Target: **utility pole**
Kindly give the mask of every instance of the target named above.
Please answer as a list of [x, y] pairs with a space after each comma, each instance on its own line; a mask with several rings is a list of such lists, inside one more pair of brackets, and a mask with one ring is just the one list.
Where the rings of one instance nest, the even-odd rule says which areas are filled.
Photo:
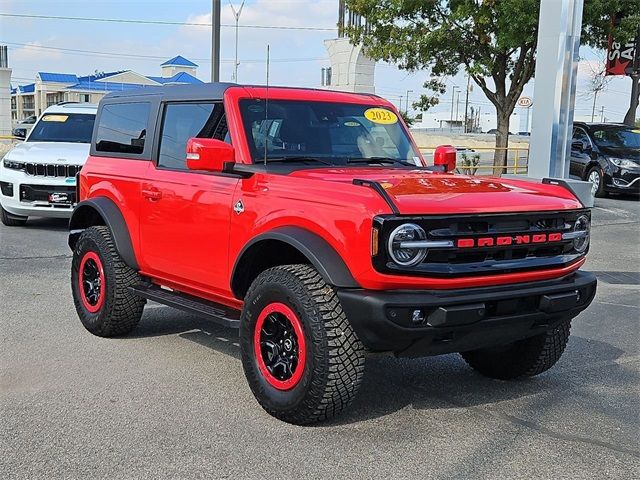
[[594, 91], [594, 98], [592, 107], [591, 122], [594, 122], [595, 112], [596, 107], [596, 103], [598, 91]]
[[460, 91], [457, 92], [456, 102], [455, 115], [455, 119], [456, 123], [457, 123], [459, 116], [459, 109], [460, 95]]
[[454, 114], [455, 100], [455, 95], [456, 89], [460, 89], [459, 88], [458, 86], [453, 86], [452, 91], [452, 103], [451, 107], [450, 126], [450, 130], [452, 129], [453, 125]]
[[211, 82], [219, 82], [220, 78], [220, 28], [221, 6], [221, 0], [212, 0], [212, 40], [211, 63]]
[[469, 101], [470, 79], [470, 75], [467, 75], [467, 85], [466, 90], [465, 105], [464, 126], [464, 133], [468, 133], [468, 107]]
[[602, 105], [600, 112], [600, 122], [603, 123], [604, 121], [604, 111], [605, 107], [603, 106]]
[[238, 68], [239, 64], [238, 59], [238, 39], [239, 19], [242, 12], [243, 7], [245, 3], [245, 0], [243, 0], [238, 10], [235, 9], [233, 3], [229, 0], [229, 3], [231, 7], [233, 14], [235, 18], [235, 50], [234, 73], [233, 79], [236, 83], [238, 80]]
[[409, 94], [413, 92], [413, 90], [407, 90], [406, 93], [405, 113], [405, 116], [408, 116], [409, 110]]
[[402, 112], [402, 103], [403, 97], [401, 96], [399, 96], [399, 104], [398, 111], [401, 112]]

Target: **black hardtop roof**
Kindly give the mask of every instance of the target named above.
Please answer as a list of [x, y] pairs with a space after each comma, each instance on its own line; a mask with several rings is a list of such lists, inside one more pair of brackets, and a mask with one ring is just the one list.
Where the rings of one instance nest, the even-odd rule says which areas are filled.
[[[220, 82], [209, 83], [180, 85], [150, 86], [130, 89], [125, 91], [111, 92], [104, 97], [104, 100], [119, 99], [124, 99], [132, 97], [153, 96], [160, 96], [164, 100], [180, 101], [181, 100], [222, 99], [226, 90], [231, 87], [264, 88], [264, 85], [242, 85], [234, 83]], [[269, 87], [271, 88], [299, 90], [315, 90], [326, 92], [327, 90], [313, 88], [297, 87], [286, 87], [275, 85]], [[359, 93], [360, 95], [372, 97], [379, 97], [378, 95], [367, 93]], [[342, 93], [337, 90], [336, 93]]]
[[160, 96], [165, 99], [176, 100], [195, 100], [204, 98], [211, 99], [222, 99], [225, 91], [230, 87], [237, 86], [237, 84], [220, 82], [218, 83], [211, 83], [179, 85], [151, 86], [147, 86], [128, 90], [108, 93], [104, 98], [109, 99], [148, 96]]

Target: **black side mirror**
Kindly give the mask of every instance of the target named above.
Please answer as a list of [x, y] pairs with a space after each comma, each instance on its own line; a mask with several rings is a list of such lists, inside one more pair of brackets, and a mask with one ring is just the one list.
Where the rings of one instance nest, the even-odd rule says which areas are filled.
[[25, 139], [26, 137], [26, 129], [17, 128], [19, 129], [14, 129], [12, 133], [15, 138], [21, 139]]
[[577, 140], [579, 141], [573, 141], [571, 145], [571, 149], [575, 151], [582, 152], [586, 150], [586, 146], [584, 142]]

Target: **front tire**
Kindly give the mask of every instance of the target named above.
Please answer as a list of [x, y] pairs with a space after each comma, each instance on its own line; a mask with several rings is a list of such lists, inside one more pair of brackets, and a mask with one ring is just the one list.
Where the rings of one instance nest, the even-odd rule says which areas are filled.
[[591, 193], [597, 198], [601, 198], [606, 197], [606, 192], [604, 188], [604, 182], [603, 173], [600, 167], [596, 166], [589, 170], [587, 177], [587, 181], [591, 182], [592, 186]]
[[83, 231], [76, 244], [73, 255], [71, 277], [73, 298], [77, 312], [84, 327], [92, 334], [103, 337], [109, 337], [126, 334], [133, 330], [141, 318], [146, 301], [130, 292], [129, 287], [142, 281], [135, 270], [126, 265], [117, 251], [109, 228], [104, 226], [94, 226]]
[[11, 214], [4, 209], [0, 205], [0, 219], [5, 226], [12, 226], [10, 227], [19, 226], [23, 226], [26, 224], [28, 217]]
[[537, 375], [551, 368], [560, 358], [566, 346], [570, 333], [570, 320], [565, 320], [543, 334], [521, 340], [505, 346], [482, 349], [460, 353], [465, 361], [474, 369], [483, 375], [492, 378], [506, 380]]
[[246, 295], [240, 328], [240, 344], [244, 371], [253, 394], [265, 411], [277, 418], [293, 424], [308, 424], [325, 420], [337, 415], [351, 403], [360, 385], [364, 369], [364, 348], [348, 321], [332, 286], [326, 284], [318, 272], [310, 265], [284, 265], [266, 270], [255, 279]]

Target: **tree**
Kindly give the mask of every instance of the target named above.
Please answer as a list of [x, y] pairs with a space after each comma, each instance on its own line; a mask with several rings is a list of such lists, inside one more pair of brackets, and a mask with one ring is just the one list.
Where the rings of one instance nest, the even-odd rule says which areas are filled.
[[595, 113], [598, 94], [606, 89], [612, 78], [613, 77], [607, 75], [606, 68], [606, 62], [603, 58], [599, 61], [587, 61], [586, 64], [589, 70], [588, 74], [589, 80], [585, 97], [593, 97], [592, 111], [591, 116], [591, 122], [593, 122], [595, 118]]
[[[362, 16], [367, 22], [346, 28], [346, 33], [354, 43], [363, 43], [366, 53], [374, 59], [397, 63], [401, 69], [414, 70], [430, 69], [433, 77], [452, 76], [463, 70], [469, 75], [495, 107], [497, 119], [496, 150], [494, 158], [494, 173], [503, 173], [507, 158], [509, 120], [524, 87], [534, 75], [540, 0], [345, 0], [350, 11]], [[632, 2], [637, 6], [637, 0], [586, 0], [583, 21], [590, 42], [605, 41], [611, 29], [611, 14], [620, 11]]]

